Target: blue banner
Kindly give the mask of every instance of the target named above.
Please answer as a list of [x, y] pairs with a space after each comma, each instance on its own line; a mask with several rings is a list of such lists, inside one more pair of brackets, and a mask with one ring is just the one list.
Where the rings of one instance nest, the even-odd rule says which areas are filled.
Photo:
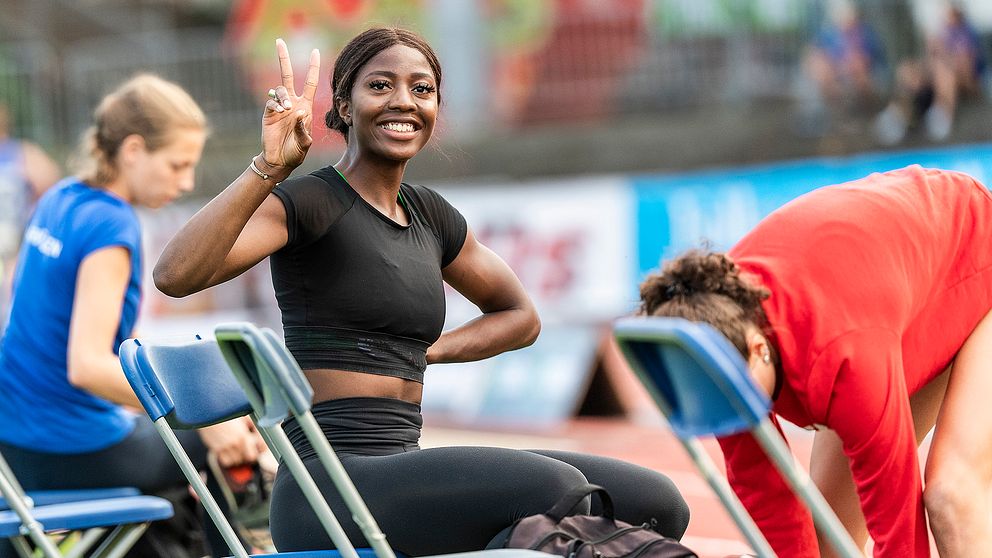
[[882, 172], [917, 164], [924, 166], [966, 172], [987, 185], [992, 174], [992, 144], [975, 144], [948, 148], [868, 154], [841, 158], [824, 158], [669, 175], [640, 176], [631, 178], [637, 201], [637, 271], [634, 275], [639, 283], [647, 273], [658, 268], [660, 261], [674, 256], [689, 248], [699, 247], [706, 243], [715, 250], [728, 249], [767, 214], [794, 198], [819, 187], [855, 180], [876, 172]]

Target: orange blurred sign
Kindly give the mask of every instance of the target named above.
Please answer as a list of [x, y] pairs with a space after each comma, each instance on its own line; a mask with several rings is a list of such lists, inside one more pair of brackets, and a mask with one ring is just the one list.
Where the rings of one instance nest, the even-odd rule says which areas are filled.
[[314, 104], [314, 149], [324, 149], [341, 146], [341, 137], [323, 127], [324, 115], [331, 107], [330, 79], [334, 58], [347, 41], [363, 30], [377, 25], [400, 26], [416, 30], [420, 28], [425, 12], [422, 0], [239, 0], [232, 8], [226, 31], [226, 41], [241, 57], [247, 79], [246, 87], [258, 92], [260, 112], [265, 99], [265, 91], [280, 84], [281, 80], [275, 50], [275, 39], [281, 37], [286, 41], [292, 58], [297, 88], [301, 88], [311, 49], [318, 48], [321, 52], [321, 77]]

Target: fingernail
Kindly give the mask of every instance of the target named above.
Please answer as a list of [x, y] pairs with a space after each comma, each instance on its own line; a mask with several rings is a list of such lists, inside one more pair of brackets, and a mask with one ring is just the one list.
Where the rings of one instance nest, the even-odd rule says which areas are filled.
[[292, 108], [292, 102], [288, 99], [287, 99], [283, 101], [283, 105], [288, 109], [288, 108]]

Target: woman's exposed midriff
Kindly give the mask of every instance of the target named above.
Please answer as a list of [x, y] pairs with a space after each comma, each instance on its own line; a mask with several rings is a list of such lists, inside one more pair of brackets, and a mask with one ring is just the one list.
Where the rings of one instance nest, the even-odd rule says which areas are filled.
[[355, 397], [380, 397], [397, 399], [417, 404], [421, 403], [423, 388], [422, 384], [414, 381], [390, 376], [360, 372], [330, 369], [311, 369], [304, 372], [314, 391], [314, 402]]

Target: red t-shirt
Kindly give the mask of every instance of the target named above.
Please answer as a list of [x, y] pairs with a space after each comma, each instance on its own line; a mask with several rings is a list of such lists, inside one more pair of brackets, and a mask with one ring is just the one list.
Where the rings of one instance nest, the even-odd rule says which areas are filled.
[[[984, 186], [965, 174], [911, 167], [809, 192], [773, 212], [728, 253], [737, 264], [772, 292], [763, 305], [779, 348], [785, 381], [773, 411], [801, 427], [819, 423], [835, 431], [843, 442], [878, 557], [929, 556], [929, 548], [913, 422], [909, 402], [910, 395], [945, 370], [971, 332], [992, 306], [992, 196]], [[778, 554], [785, 557], [819, 556], [810, 515], [798, 502], [749, 435], [721, 439], [731, 484]]]

